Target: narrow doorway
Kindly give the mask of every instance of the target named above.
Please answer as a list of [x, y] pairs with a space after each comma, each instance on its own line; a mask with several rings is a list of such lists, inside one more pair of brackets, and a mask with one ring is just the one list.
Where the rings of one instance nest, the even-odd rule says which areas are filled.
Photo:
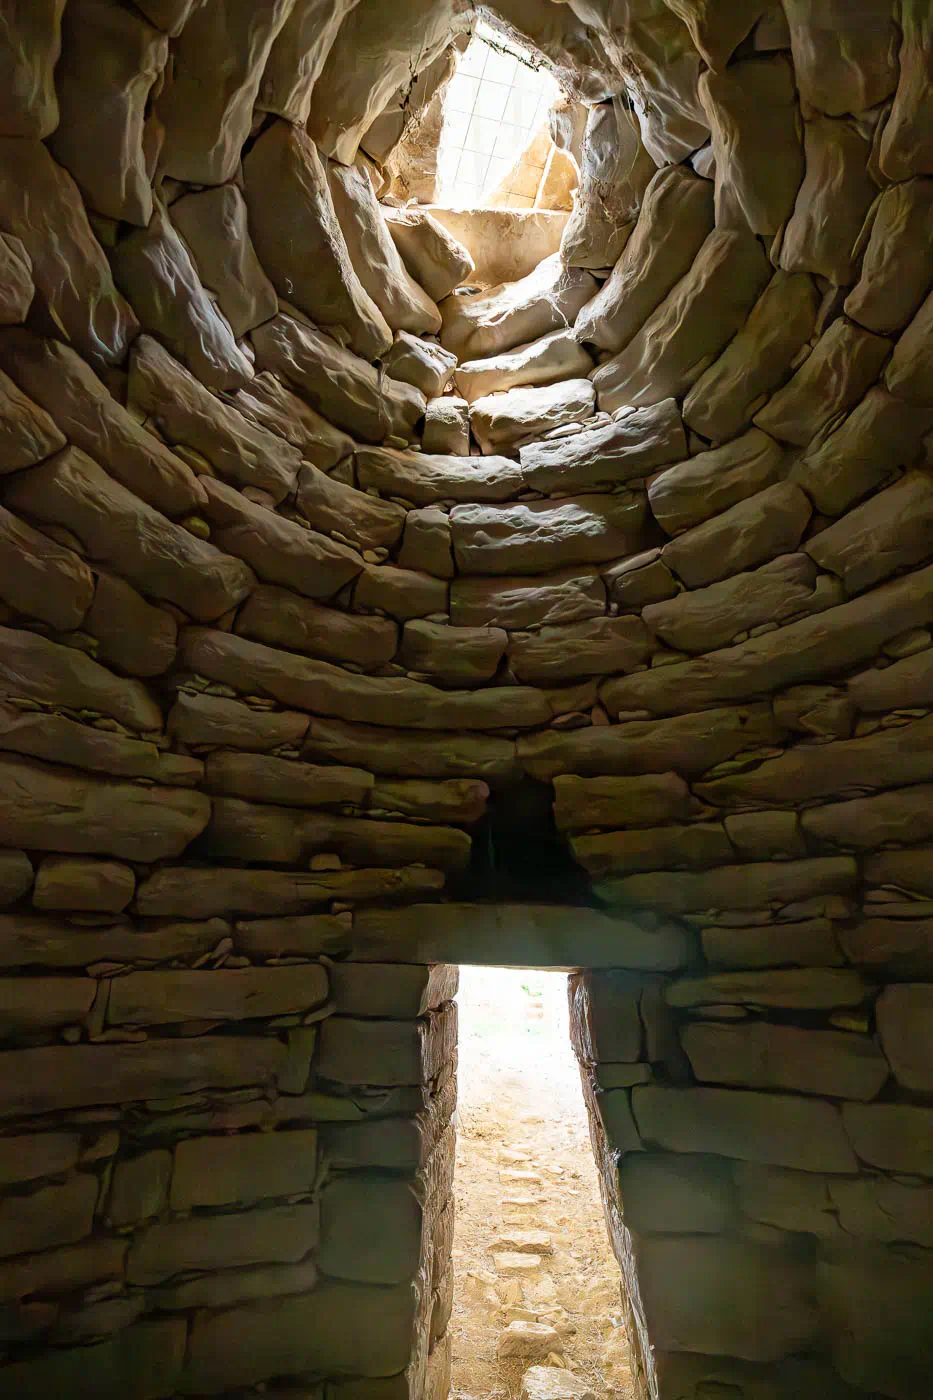
[[[620, 1274], [607, 1237], [577, 1063], [570, 1043], [566, 973], [468, 966], [461, 968], [459, 995], [459, 1086], [454, 1277], [452, 1396], [457, 1400], [497, 1400], [501, 1397], [592, 1396], [628, 1400], [634, 1395], [620, 1301]], [[530, 1373], [535, 1366], [548, 1366], [549, 1374]]]

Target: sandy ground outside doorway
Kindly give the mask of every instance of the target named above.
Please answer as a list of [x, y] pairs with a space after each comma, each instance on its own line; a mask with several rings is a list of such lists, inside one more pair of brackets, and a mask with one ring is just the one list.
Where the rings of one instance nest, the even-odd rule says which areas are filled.
[[[530, 1361], [497, 1359], [497, 1342], [508, 1322], [531, 1319], [552, 1325], [560, 1336], [559, 1356], [599, 1397], [632, 1400], [633, 1389], [619, 1296], [620, 1278], [606, 1232], [577, 1066], [569, 1040], [566, 975], [559, 973], [465, 967], [461, 969], [458, 1152], [456, 1173], [455, 1300], [451, 1326], [453, 1346], [452, 1394], [458, 1400], [520, 1396], [523, 1374]], [[511, 1246], [516, 1231], [545, 1231], [552, 1250], [522, 1263]]]

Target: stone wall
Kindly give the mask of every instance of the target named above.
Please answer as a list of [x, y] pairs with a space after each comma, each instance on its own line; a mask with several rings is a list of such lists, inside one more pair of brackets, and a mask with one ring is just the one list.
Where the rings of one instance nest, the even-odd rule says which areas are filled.
[[[706, 4], [699, 0], [506, 0], [499, 22], [537, 48], [590, 113], [579, 196], [559, 250], [516, 283], [469, 291], [473, 259], [426, 210], [378, 205], [410, 101], [425, 99], [471, 19], [460, 0], [360, 1], [6, 0], [0, 120], [0, 953], [0, 1387], [18, 1400], [148, 1400], [267, 1392], [302, 1400], [445, 1400], [449, 1371], [456, 964], [470, 961], [570, 967], [576, 1039], [643, 1395], [664, 1400], [916, 1399], [930, 1388], [933, 1285], [933, 484], [930, 477], [933, 154], [929, 84], [933, 36], [924, 5], [844, 0]], [[556, 829], [590, 884], [586, 903], [468, 903], [497, 794], [525, 780], [547, 785]]]

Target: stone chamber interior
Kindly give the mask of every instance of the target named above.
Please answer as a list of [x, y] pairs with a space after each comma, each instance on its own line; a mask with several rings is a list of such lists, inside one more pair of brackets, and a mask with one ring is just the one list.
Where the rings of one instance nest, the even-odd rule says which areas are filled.
[[[449, 1378], [457, 963], [572, 967], [572, 1018], [642, 1400], [924, 1400], [933, 1376], [933, 13], [926, 0], [500, 0], [496, 8], [446, 0], [0, 0], [0, 1393], [13, 1400], [143, 1400], [265, 1394], [296, 1400], [445, 1400]], [[491, 254], [529, 258], [542, 229], [503, 213], [470, 250], [405, 190], [427, 160], [444, 87], [478, 17], [533, 51], [567, 94], [551, 133], [579, 173], [561, 238], [504, 284], [487, 285]]]

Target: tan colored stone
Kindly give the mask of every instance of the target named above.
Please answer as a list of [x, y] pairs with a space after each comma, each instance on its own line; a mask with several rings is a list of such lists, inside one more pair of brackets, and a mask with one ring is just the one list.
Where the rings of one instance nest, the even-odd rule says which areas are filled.
[[619, 875], [646, 871], [706, 868], [734, 860], [735, 853], [723, 826], [718, 823], [703, 822], [686, 825], [674, 825], [572, 836], [570, 843], [574, 858], [591, 876]]
[[839, 575], [850, 595], [864, 591], [896, 572], [903, 572], [912, 566], [923, 562], [931, 553], [930, 527], [933, 522], [933, 489], [926, 474], [912, 470], [894, 484], [828, 527], [807, 544], [807, 550], [819, 566]]
[[470, 456], [470, 439], [469, 406], [466, 400], [456, 397], [449, 396], [430, 400], [426, 406], [422, 434], [422, 448], [425, 453], [459, 456]]
[[496, 1355], [500, 1362], [520, 1358], [523, 1363], [545, 1361], [548, 1356], [554, 1353], [560, 1354], [563, 1350], [563, 1343], [559, 1333], [548, 1323], [515, 1321], [509, 1323], [500, 1334], [496, 1346]]
[[[808, 968], [729, 973], [683, 978], [669, 984], [664, 991], [667, 1004], [682, 1009], [707, 1006], [751, 1004], [756, 1007], [809, 1011], [859, 1006], [866, 1000], [869, 990], [858, 973], [848, 969]], [[812, 1057], [819, 1059], [819, 1051], [816, 1045]]]
[[886, 388], [910, 405], [919, 404], [928, 410], [933, 406], [933, 377], [930, 372], [925, 347], [933, 325], [933, 296], [928, 296], [922, 304], [896, 344], [884, 376]]
[[360, 0], [297, 0], [274, 42], [263, 72], [256, 104], [260, 109], [273, 112], [301, 126], [307, 121], [312, 91], [342, 22]]
[[359, 769], [304, 764], [291, 759], [254, 755], [228, 751], [211, 754], [206, 761], [204, 784], [207, 792], [297, 807], [312, 807], [342, 804], [367, 805], [374, 781], [373, 776]]
[[249, 915], [300, 914], [334, 899], [403, 899], [435, 892], [445, 883], [440, 872], [417, 868], [407, 870], [381, 869], [310, 874], [220, 867], [196, 868], [182, 866], [163, 867], [140, 884], [135, 907], [141, 916], [207, 918], [219, 913]]
[[320, 1039], [315, 1068], [321, 1078], [345, 1085], [419, 1085], [436, 1077], [453, 1051], [455, 1045], [457, 1008], [455, 1003], [448, 1003], [444, 1009], [416, 1020], [398, 1021], [331, 1016], [320, 1024]]
[[235, 944], [245, 955], [254, 959], [267, 959], [284, 956], [315, 957], [325, 954], [332, 956], [346, 952], [349, 946], [348, 931], [336, 917], [324, 914], [312, 915], [300, 915], [238, 921], [235, 930]]
[[146, 595], [175, 604], [201, 619], [217, 617], [244, 599], [253, 587], [253, 573], [239, 560], [230, 557], [171, 522], [107, 475], [97, 463], [78, 449], [70, 448], [18, 478], [6, 494], [7, 504], [43, 524], [64, 526], [79, 538], [90, 560], [108, 565]]
[[933, 50], [933, 30], [930, 17], [922, 6], [908, 5], [900, 12], [901, 45], [899, 55], [899, 77], [893, 105], [881, 139], [879, 156], [882, 171], [890, 180], [899, 181], [916, 175], [933, 173], [933, 149], [930, 136], [931, 118], [929, 83]]
[[797, 814], [793, 812], [773, 811], [736, 813], [725, 818], [725, 827], [731, 842], [740, 856], [752, 860], [766, 860], [803, 857], [807, 855], [807, 847]]
[[0, 853], [0, 904], [7, 905], [15, 903], [32, 888], [33, 881], [33, 870], [31, 862], [24, 852], [10, 850]]
[[42, 138], [49, 136], [59, 123], [59, 110], [52, 73], [61, 52], [61, 21], [65, 0], [37, 0], [34, 4], [18, 5], [4, 16], [5, 46], [0, 78], [0, 91], [3, 95], [0, 110], [0, 130], [4, 136]]
[[397, 332], [392, 346], [383, 358], [383, 364], [387, 373], [394, 378], [413, 385], [430, 398], [443, 394], [456, 364], [455, 357], [438, 344], [402, 330]]
[[634, 669], [645, 662], [653, 650], [652, 638], [641, 621], [634, 617], [602, 617], [567, 626], [543, 627], [536, 632], [513, 634], [509, 648], [509, 666], [514, 675], [525, 684], [553, 685], [583, 677], [603, 675]]
[[848, 694], [860, 710], [870, 712], [896, 709], [904, 696], [909, 695], [914, 703], [924, 706], [933, 705], [933, 651], [926, 649], [882, 669], [873, 668], [852, 677], [847, 681]]
[[37, 531], [0, 506], [0, 597], [16, 611], [41, 620], [59, 631], [79, 627], [94, 595], [94, 576], [79, 556]]
[[893, 92], [897, 81], [897, 34], [887, 5], [881, 0], [872, 0], [854, 11], [844, 0], [789, 0], [785, 7], [790, 30], [792, 53], [801, 97], [805, 104], [833, 116], [857, 113], [874, 106]]
[[581, 177], [570, 218], [564, 230], [561, 243], [561, 258], [567, 266], [601, 268], [613, 266], [621, 255], [635, 222], [645, 190], [657, 170], [655, 163], [642, 144], [637, 118], [625, 99], [593, 104], [589, 111], [580, 160]]
[[[0, 981], [0, 1033], [5, 1039], [40, 1035], [82, 1022], [90, 1011], [96, 992], [96, 983], [89, 977], [31, 977], [27, 979], [12, 978]], [[19, 1253], [27, 1249], [43, 1247], [41, 1241], [30, 1240], [10, 1252]], [[0, 1253], [3, 1253], [4, 1231], [3, 1206], [0, 1204]], [[86, 1232], [82, 1232], [59, 1242], [70, 1243]]]
[[626, 409], [611, 422], [592, 427], [584, 426], [584, 431], [564, 438], [540, 441], [521, 447], [520, 454], [523, 480], [533, 489], [547, 491], [604, 487], [645, 477], [657, 469], [686, 456], [686, 440], [676, 401], [671, 398], [645, 408]]
[[439, 779], [460, 778], [507, 781], [515, 776], [515, 746], [512, 741], [493, 736], [450, 732], [437, 733], [405, 731], [379, 726], [353, 724], [313, 718], [303, 750], [305, 758], [360, 766], [393, 779]]
[[96, 656], [102, 661], [113, 664], [132, 675], [146, 677], [163, 674], [171, 665], [176, 651], [177, 623], [169, 613], [148, 603], [128, 584], [118, 576], [102, 573], [98, 576], [92, 605], [82, 627], [98, 641]]
[[790, 221], [784, 229], [780, 250], [780, 267], [789, 272], [807, 272], [822, 275], [838, 286], [851, 286], [855, 279], [854, 249], [865, 217], [876, 193], [876, 187], [868, 172], [869, 145], [853, 126], [827, 116], [815, 116], [804, 122], [805, 174]]
[[311, 465], [302, 468], [299, 474], [296, 502], [298, 511], [318, 530], [339, 533], [353, 542], [358, 549], [391, 548], [398, 542], [405, 524], [406, 513], [403, 508], [391, 502], [380, 500], [328, 476]]
[[330, 422], [368, 442], [380, 442], [390, 435], [408, 437], [425, 408], [425, 398], [416, 388], [380, 375], [374, 367], [310, 325], [282, 313], [253, 332], [258, 365], [285, 377], [308, 402]]
[[370, 795], [369, 806], [374, 810], [397, 812], [402, 815], [420, 819], [471, 825], [484, 816], [490, 788], [485, 782], [471, 779], [453, 779], [436, 782], [419, 778], [391, 780], [377, 778]]
[[493, 678], [508, 644], [508, 636], [502, 629], [453, 627], [420, 620], [411, 620], [405, 624], [399, 652], [399, 662], [411, 671], [421, 673], [444, 685], [474, 686], [484, 684]]
[[254, 377], [247, 386], [232, 397], [232, 402], [239, 412], [259, 426], [267, 429], [299, 450], [303, 459], [324, 471], [329, 471], [353, 452], [353, 440], [331, 424], [270, 373], [264, 372]]
[[327, 975], [325, 969], [315, 964], [299, 967], [226, 969], [205, 971], [166, 971], [136, 972], [113, 980], [107, 1015], [110, 1025], [160, 1025], [199, 1019], [230, 1021], [308, 1012], [327, 998]]
[[373, 566], [365, 565], [354, 589], [353, 605], [356, 610], [377, 610], [402, 623], [414, 618], [425, 617], [431, 614], [448, 612], [448, 587], [446, 582], [419, 571], [400, 568], [391, 565]]
[[662, 822], [687, 819], [691, 813], [690, 791], [685, 782], [674, 772], [638, 777], [602, 777], [584, 778], [559, 773], [554, 779], [554, 816], [560, 831], [579, 831], [597, 827], [626, 828], [652, 826]]
[[24, 394], [14, 381], [0, 372], [0, 453], [2, 457], [0, 476], [32, 465], [60, 450], [66, 445], [66, 439], [48, 413]]
[[926, 1094], [933, 1083], [933, 1057], [931, 988], [929, 984], [917, 983], [887, 986], [877, 1004], [877, 1019], [881, 1044], [899, 1084], [909, 1091]]
[[185, 1271], [222, 1269], [268, 1262], [298, 1262], [317, 1245], [319, 1234], [318, 1208], [316, 1204], [271, 1207], [264, 1210], [157, 1223], [134, 1235], [128, 1259], [127, 1278], [133, 1284], [155, 1284]]
[[787, 965], [810, 966], [840, 966], [845, 960], [835, 939], [833, 925], [827, 918], [818, 918], [787, 923], [741, 926], [710, 926], [702, 929], [702, 944], [705, 955], [711, 966], [733, 968], [769, 967]]
[[64, 910], [122, 912], [135, 893], [135, 878], [131, 867], [111, 861], [92, 860], [63, 856], [46, 856], [39, 865], [32, 901], [36, 908], [46, 910]]
[[469, 403], [483, 396], [522, 386], [545, 385], [587, 375], [593, 367], [592, 357], [577, 343], [572, 331], [560, 328], [526, 345], [487, 358], [468, 361], [457, 366], [454, 377], [457, 388]]
[[662, 550], [662, 560], [691, 588], [699, 588], [797, 549], [813, 509], [800, 489], [790, 483], [780, 483], [766, 488], [702, 524], [689, 530]]
[[100, 711], [139, 733], [161, 728], [161, 710], [139, 681], [118, 677], [77, 649], [60, 645], [29, 631], [0, 628], [0, 688], [7, 695], [30, 698], [44, 704]]
[[339, 1015], [415, 1019], [453, 999], [457, 990], [459, 969], [446, 964], [435, 964], [431, 966], [345, 962], [333, 966], [329, 971], [332, 997]]
[[460, 574], [538, 574], [601, 562], [637, 552], [646, 542], [646, 503], [643, 495], [628, 492], [617, 495], [584, 495], [553, 501], [521, 502], [506, 506], [456, 505], [450, 516], [455, 560]]
[[185, 195], [171, 205], [171, 219], [185, 242], [197, 267], [201, 282], [216, 294], [218, 305], [231, 326], [234, 336], [240, 337], [277, 313], [278, 303], [275, 290], [259, 263], [249, 235], [246, 204], [240, 191], [234, 184], [226, 184]]
[[605, 587], [598, 573], [585, 569], [566, 569], [537, 579], [522, 577], [486, 579], [478, 577], [454, 578], [450, 590], [450, 614], [454, 626], [492, 626], [515, 630], [531, 627], [579, 622], [604, 615], [606, 605]]
[[3, 285], [0, 291], [0, 325], [17, 325], [25, 320], [35, 292], [30, 259], [21, 240], [8, 234], [0, 234], [0, 273]]
[[263, 752], [283, 745], [298, 746], [303, 741], [308, 725], [308, 716], [286, 711], [255, 711], [241, 702], [220, 697], [180, 692], [167, 718], [166, 730], [183, 744], [225, 746], [252, 752]]
[[518, 464], [506, 457], [490, 456], [476, 458], [445, 454], [410, 453], [384, 448], [362, 448], [356, 454], [358, 484], [363, 489], [373, 488], [388, 496], [398, 496], [411, 501], [417, 506], [428, 506], [440, 500], [475, 502], [508, 500], [522, 490], [522, 475]]
[[855, 861], [848, 857], [828, 857], [822, 859], [723, 866], [701, 873], [688, 872], [639, 874], [601, 880], [595, 890], [598, 898], [618, 906], [644, 906], [667, 914], [678, 915], [714, 909], [756, 910], [774, 903], [784, 904], [825, 894], [850, 894], [857, 887], [858, 871]]
[[268, 645], [336, 661], [350, 661], [366, 670], [375, 668], [393, 659], [397, 645], [397, 629], [395, 623], [385, 618], [359, 616], [324, 607], [287, 590], [261, 584], [251, 595], [238, 615], [236, 633]]
[[520, 387], [478, 398], [470, 406], [470, 421], [473, 434], [485, 454], [499, 450], [510, 451], [524, 438], [542, 436], [554, 429], [569, 423], [583, 422], [594, 414], [595, 394], [589, 379], [570, 379], [550, 386]]
[[888, 334], [903, 329], [916, 313], [933, 280], [933, 249], [930, 242], [933, 231], [933, 183], [925, 179], [914, 179], [887, 188], [878, 198], [859, 241], [865, 247], [860, 279], [845, 300], [846, 315], [875, 333]]
[[673, 597], [680, 591], [673, 575], [661, 559], [661, 549], [655, 548], [623, 560], [604, 570], [602, 575], [611, 601], [617, 604], [621, 612], [637, 611], [649, 604]]
[[593, 376], [600, 408], [612, 411], [624, 405], [644, 406], [671, 396], [683, 397], [743, 324], [768, 280], [768, 264], [760, 245], [751, 235], [716, 230], [706, 238], [690, 269], [616, 357], [597, 368]]
[[836, 416], [853, 408], [875, 381], [891, 349], [891, 341], [866, 331], [844, 317], [839, 317], [824, 334], [789, 382], [775, 394], [755, 416], [755, 423], [775, 438], [805, 447], [826, 428]]
[[551, 331], [573, 322], [580, 311], [597, 291], [597, 283], [589, 273], [581, 269], [566, 269], [556, 254], [541, 262], [535, 270], [517, 282], [501, 284], [486, 291], [446, 298], [440, 307], [444, 323], [440, 341], [462, 361], [495, 355], [535, 340]]
[[409, 272], [435, 302], [439, 302], [469, 277], [474, 270], [473, 260], [467, 249], [428, 211], [416, 208], [384, 210], [390, 234]]
[[217, 1206], [254, 1201], [267, 1197], [281, 1197], [310, 1191], [314, 1185], [317, 1166], [317, 1133], [313, 1129], [248, 1136], [192, 1138], [179, 1143], [174, 1153], [174, 1169], [171, 1176], [171, 1205], [176, 1211], [198, 1206]]
[[442, 509], [429, 507], [408, 512], [402, 544], [398, 554], [398, 563], [400, 567], [429, 573], [440, 578], [449, 579], [454, 576], [454, 569], [449, 516]]
[[652, 513], [668, 534], [675, 535], [716, 515], [779, 481], [783, 477], [784, 455], [775, 440], [755, 427], [723, 447], [700, 453], [664, 470], [649, 483], [648, 494]]
[[165, 774], [164, 781], [173, 782], [178, 780], [168, 774], [168, 768], [156, 745], [90, 726], [47, 711], [26, 712], [9, 703], [0, 702], [0, 749], [122, 777], [140, 777], [156, 779]]

